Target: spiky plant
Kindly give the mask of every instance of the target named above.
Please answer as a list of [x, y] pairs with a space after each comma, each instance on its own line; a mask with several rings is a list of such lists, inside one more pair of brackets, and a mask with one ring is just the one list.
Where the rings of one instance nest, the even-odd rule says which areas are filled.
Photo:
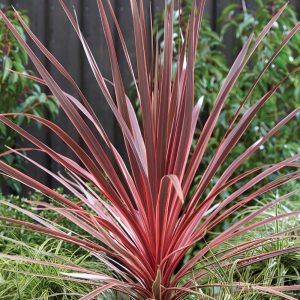
[[[56, 175], [32, 159], [26, 158], [41, 170], [49, 174], [79, 199], [80, 203], [75, 203], [29, 176], [0, 161], [0, 170], [7, 175], [48, 196], [53, 202], [31, 202], [32, 206], [55, 211], [85, 231], [86, 236], [71, 232], [54, 221], [45, 220], [38, 215], [14, 206], [33, 219], [32, 223], [4, 217], [0, 219], [83, 247], [113, 271], [112, 277], [87, 268], [63, 262], [59, 264], [10, 255], [0, 255], [8, 259], [38, 263], [69, 270], [68, 275], [95, 286], [95, 290], [81, 299], [92, 299], [108, 290], [114, 290], [133, 299], [181, 299], [194, 294], [199, 298], [211, 298], [202, 291], [212, 289], [214, 296], [223, 287], [239, 294], [243, 291], [255, 290], [261, 293], [268, 293], [288, 299], [296, 299], [283, 292], [295, 290], [298, 286], [271, 287], [243, 282], [215, 282], [210, 285], [209, 273], [217, 266], [238, 270], [262, 260], [300, 250], [299, 246], [291, 246], [257, 255], [251, 255], [235, 261], [243, 253], [266, 243], [272, 243], [293, 231], [296, 237], [299, 226], [258, 239], [247, 241], [218, 253], [214, 250], [236, 237], [270, 222], [281, 219], [299, 215], [299, 211], [274, 216], [252, 223], [256, 216], [298, 192], [294, 191], [280, 197], [261, 208], [245, 216], [214, 238], [206, 240], [207, 232], [252, 200], [286, 183], [299, 178], [300, 174], [295, 168], [299, 167], [300, 154], [296, 154], [272, 165], [266, 164], [241, 174], [237, 173], [240, 165], [289, 121], [299, 113], [299, 107], [291, 112], [263, 137], [234, 159], [222, 174], [217, 174], [218, 169], [238, 142], [256, 114], [288, 78], [290, 74], [297, 72], [300, 68], [294, 70], [274, 86], [260, 99], [242, 114], [244, 105], [280, 51], [300, 27], [300, 22], [286, 35], [250, 88], [245, 99], [241, 99], [239, 107], [208, 167], [202, 171], [201, 179], [194, 191], [189, 190], [203, 157], [211, 151], [207, 147], [227, 97], [244, 67], [284, 10], [285, 6], [276, 13], [255, 40], [253, 33], [242, 48], [223, 83], [210, 114], [193, 151], [191, 145], [201, 107], [201, 100], [194, 106], [194, 65], [200, 25], [205, 1], [194, 2], [188, 25], [179, 47], [176, 71], [172, 73], [173, 49], [173, 1], [165, 17], [164, 34], [164, 51], [161, 57], [157, 45], [147, 45], [147, 34], [144, 14], [143, 1], [132, 0], [128, 1], [132, 11], [133, 29], [136, 48], [136, 75], [120, 28], [109, 0], [107, 1], [109, 12], [104, 9], [103, 0], [98, 0], [99, 12], [109, 52], [114, 96], [110, 92], [108, 86], [78, 25], [77, 19], [68, 9], [63, 0], [59, 1], [79, 37], [100, 89], [112, 111], [123, 135], [129, 163], [119, 153], [110, 140], [85, 97], [67, 71], [40, 42], [17, 13], [16, 15], [35, 44], [65, 78], [72, 84], [80, 99], [76, 99], [61, 89], [14, 27], [1, 11], [2, 18], [21, 45], [25, 48], [41, 77], [35, 79], [49, 88], [87, 146], [85, 150], [61, 128], [48, 120], [33, 115], [23, 114], [52, 130], [75, 153], [81, 164], [55, 151], [9, 120], [18, 114], [9, 113], [0, 115], [0, 121], [15, 130], [35, 145], [34, 149], [45, 153], [67, 170], [68, 177]], [[130, 100], [126, 94], [108, 21], [108, 13], [112, 16], [131, 73], [137, 83], [136, 87], [142, 115], [142, 126], [140, 126]], [[200, 251], [182, 265], [182, 260], [189, 249], [199, 241], [205, 241]], [[230, 187], [236, 189], [224, 198], [222, 192]], [[235, 185], [243, 179], [248, 179], [241, 186]], [[16, 149], [7, 151], [24, 155]], [[106, 143], [107, 153], [99, 141]], [[274, 176], [286, 168], [287, 173]], [[218, 259], [209, 260], [212, 255]]]

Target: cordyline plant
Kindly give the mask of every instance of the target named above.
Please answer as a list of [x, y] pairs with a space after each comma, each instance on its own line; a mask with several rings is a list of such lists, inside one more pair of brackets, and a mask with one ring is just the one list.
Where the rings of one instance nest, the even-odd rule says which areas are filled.
[[[0, 171], [47, 196], [55, 202], [31, 202], [33, 206], [54, 211], [84, 230], [90, 238], [68, 231], [55, 222], [44, 219], [40, 216], [9, 203], [1, 202], [23, 212], [33, 219], [32, 223], [4, 217], [0, 220], [22, 225], [27, 229], [73, 243], [87, 250], [112, 270], [111, 276], [68, 263], [53, 263], [10, 255], [0, 255], [4, 258], [48, 265], [66, 270], [64, 280], [76, 280], [95, 286], [94, 290], [81, 299], [92, 299], [109, 289], [120, 292], [134, 299], [182, 299], [195, 293], [198, 298], [216, 298], [221, 287], [231, 287], [236, 292], [255, 290], [261, 293], [268, 293], [288, 299], [295, 299], [284, 292], [296, 290], [299, 286], [268, 287], [244, 282], [219, 283], [209, 284], [209, 272], [218, 266], [225, 269], [233, 266], [237, 270], [266, 259], [300, 250], [299, 246], [292, 246], [282, 249], [241, 258], [243, 253], [275, 241], [293, 233], [296, 238], [298, 227], [254, 240], [249, 240], [235, 246], [216, 251], [222, 245], [226, 246], [228, 241], [251, 230], [281, 219], [300, 215], [299, 211], [278, 215], [254, 222], [256, 216], [298, 192], [293, 191], [276, 199], [254, 212], [242, 218], [223, 232], [206, 242], [199, 252], [183, 265], [182, 261], [188, 250], [199, 241], [205, 241], [208, 231], [255, 198], [300, 177], [298, 170], [300, 154], [296, 154], [277, 163], [249, 170], [243, 174], [235, 175], [240, 165], [284, 125], [299, 113], [299, 107], [291, 112], [264, 136], [233, 161], [208, 191], [219, 168], [238, 142], [256, 114], [285, 81], [300, 68], [294, 70], [274, 86], [260, 99], [241, 115], [244, 105], [279, 52], [299, 29], [300, 22], [286, 35], [255, 81], [240, 105], [208, 167], [202, 171], [201, 179], [194, 191], [190, 193], [190, 188], [201, 161], [208, 151], [207, 146], [227, 97], [244, 67], [284, 10], [285, 6], [275, 14], [255, 40], [252, 34], [241, 50], [222, 85], [193, 152], [191, 146], [201, 106], [202, 99], [194, 106], [194, 65], [200, 25], [205, 1], [194, 2], [192, 12], [177, 57], [173, 58], [173, 1], [165, 17], [164, 34], [164, 51], [161, 55], [156, 44], [148, 45], [143, 5], [143, 1], [130, 0], [136, 48], [136, 75], [120, 28], [109, 0], [107, 2], [109, 11], [105, 10], [102, 0], [98, 0], [99, 12], [109, 51], [114, 96], [109, 91], [107, 84], [78, 25], [77, 19], [68, 9], [63, 0], [59, 1], [78, 35], [98, 84], [113, 113], [123, 135], [129, 162], [125, 162], [110, 140], [85, 97], [67, 71], [40, 42], [16, 11], [16, 15], [35, 44], [65, 78], [69, 81], [80, 96], [80, 101], [62, 90], [15, 28], [1, 11], [2, 18], [21, 45], [25, 48], [41, 77], [35, 79], [49, 88], [86, 144], [86, 151], [62, 129], [48, 120], [34, 115], [23, 114], [52, 130], [75, 153], [81, 164], [55, 151], [10, 120], [16, 113], [1, 114], [0, 120], [34, 144], [37, 150], [45, 153], [67, 170], [69, 176], [57, 175], [30, 158], [25, 158], [51, 176], [81, 200], [77, 204], [29, 176], [0, 161]], [[108, 13], [113, 18], [131, 74], [137, 83], [136, 88], [142, 114], [142, 124], [141, 129], [131, 103], [126, 94], [108, 20]], [[246, 182], [223, 200], [222, 192], [246, 178]], [[177, 69], [172, 73], [172, 61], [177, 59]], [[289, 171], [285, 174], [273, 177], [285, 168]], [[99, 138], [107, 145], [107, 152], [100, 143]], [[24, 155], [18, 150], [9, 149], [7, 153], [15, 152]], [[196, 267], [201, 260], [201, 267]]]

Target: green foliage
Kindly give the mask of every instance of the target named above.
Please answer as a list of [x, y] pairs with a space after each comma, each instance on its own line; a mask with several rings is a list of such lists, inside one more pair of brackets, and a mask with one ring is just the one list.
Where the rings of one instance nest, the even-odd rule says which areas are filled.
[[[215, 101], [220, 87], [228, 72], [228, 64], [224, 52], [226, 45], [225, 34], [232, 31], [235, 38], [234, 45], [228, 45], [231, 52], [237, 53], [253, 31], [257, 35], [271, 18], [287, 1], [282, 0], [278, 1], [262, 1], [256, 0], [256, 8], [242, 10], [239, 4], [230, 4], [223, 11], [218, 23], [222, 29], [220, 34], [213, 31], [207, 19], [203, 21], [199, 35], [199, 43], [197, 51], [197, 59], [195, 73], [195, 101], [203, 96], [203, 103], [198, 125], [195, 140], [197, 140], [199, 134], [202, 130], [206, 119]], [[280, 44], [285, 34], [298, 22], [295, 13], [295, 9], [291, 3], [281, 17], [264, 40], [251, 59], [250, 64], [246, 66], [230, 95], [219, 118], [218, 122], [208, 148], [212, 150], [203, 159], [202, 165], [203, 169], [208, 165], [238, 107], [247, 94], [250, 88], [268, 60]], [[232, 160], [263, 136], [288, 113], [300, 105], [300, 80], [298, 74], [293, 74], [267, 102], [264, 107], [257, 115], [244, 134], [241, 140], [232, 151], [228, 159], [219, 170], [220, 175]], [[300, 114], [285, 126], [241, 166], [238, 171], [242, 172], [265, 163], [274, 163], [299, 151], [300, 130], [292, 130], [299, 127]], [[300, 41], [298, 33], [289, 43], [285, 46], [272, 65], [263, 76], [245, 106], [243, 112], [259, 99], [285, 76], [300, 64]], [[157, 32], [163, 51], [163, 13], [155, 18], [154, 27]], [[192, 8], [192, 0], [183, 0], [182, 5], [183, 15], [188, 16]], [[176, 23], [174, 38], [174, 43], [178, 43], [178, 12], [175, 12]], [[187, 26], [187, 19], [183, 18], [180, 20], [182, 29]], [[199, 182], [200, 175], [194, 181]]]
[[[247, 7], [247, 1], [245, 1], [246, 5], [242, 9], [236, 5], [229, 5], [223, 12], [220, 18], [221, 36], [224, 37], [225, 33], [232, 29], [235, 36], [234, 50], [237, 51], [253, 31], [256, 34], [262, 30], [266, 22], [287, 2], [283, 0], [275, 1], [266, 1], [256, 0], [254, 5]], [[234, 106], [236, 107], [245, 96], [254, 81], [263, 68], [265, 64], [279, 46], [282, 40], [287, 33], [297, 22], [296, 10], [291, 3], [284, 12], [282, 17], [276, 22], [267, 37], [262, 43], [259, 49], [252, 58], [251, 64], [246, 67], [231, 96], [228, 102], [228, 108]], [[293, 74], [289, 79], [267, 103], [265, 107], [260, 111], [249, 129], [244, 136], [244, 146], [246, 148], [262, 136], [288, 113], [300, 105], [300, 83], [299, 74]], [[249, 104], [253, 103], [260, 98], [286, 75], [300, 64], [300, 41], [298, 33], [292, 39], [283, 49], [274, 62], [265, 74], [254, 91], [250, 99]], [[267, 153], [268, 162], [275, 162], [285, 155], [292, 155], [299, 151], [299, 146], [300, 132], [292, 128], [299, 128], [300, 115], [294, 119], [286, 126], [262, 149], [261, 154], [252, 157], [247, 163], [252, 167], [258, 166], [257, 165]], [[233, 115], [231, 111], [225, 108], [226, 114], [224, 118], [227, 123]]]
[[[4, 259], [0, 259], [0, 299], [6, 300], [35, 299], [47, 300], [48, 299], [73, 300], [78, 299], [92, 290], [92, 287], [83, 283], [64, 280], [62, 272], [68, 272], [68, 271], [45, 265], [34, 264], [26, 262], [16, 262]], [[31, 259], [35, 259], [44, 261], [48, 263], [61, 263], [62, 261], [72, 263], [98, 271], [105, 273], [106, 271], [99, 261], [92, 260], [94, 259], [86, 254], [84, 255], [69, 249], [64, 248], [63, 243], [52, 239], [47, 239], [41, 244], [36, 244], [36, 249], [32, 249], [22, 244], [13, 243], [12, 241], [8, 242], [5, 253], [21, 255]]]
[[[223, 245], [212, 252], [209, 259], [200, 263], [197, 268], [201, 269], [206, 263], [212, 263], [213, 267], [210, 267], [208, 276], [210, 284], [220, 283], [232, 285], [236, 282], [246, 282], [251, 285], [270, 286], [286, 286], [295, 284], [299, 284], [300, 272], [300, 252], [289, 253], [278, 257], [262, 261], [242, 269], [237, 269], [237, 264], [238, 260], [248, 257], [283, 249], [288, 246], [296, 247], [300, 245], [300, 239], [297, 230], [291, 231], [287, 237], [274, 240], [273, 242], [268, 241], [259, 247], [253, 248], [231, 258], [232, 265], [225, 268], [221, 267], [218, 253], [222, 251], [228, 251], [231, 247], [233, 250], [247, 241], [253, 241], [264, 238], [268, 235], [274, 235], [299, 225], [299, 217], [291, 217], [286, 219], [274, 221], [252, 231], [248, 231], [246, 235], [230, 240], [227, 245]], [[258, 291], [254, 289], [244, 289], [239, 290], [233, 289], [229, 286], [219, 288], [218, 293], [217, 300], [225, 299], [246, 300], [256, 300], [279, 299]], [[272, 208], [257, 216], [251, 223], [259, 222], [267, 218], [286, 213], [291, 212], [292, 209], [300, 209], [299, 195], [295, 195], [291, 200], [282, 203]], [[258, 210], [279, 196], [274, 194], [265, 198], [261, 201], [257, 201], [252, 205], [243, 209], [234, 219], [232, 223], [236, 222], [245, 216]], [[203, 288], [203, 294], [213, 296], [213, 293], [218, 291]], [[216, 236], [220, 233], [215, 231], [211, 234]], [[294, 296], [300, 296], [299, 292], [295, 292]]]
[[[212, 104], [217, 95], [222, 82], [228, 72], [228, 66], [224, 55], [220, 50], [224, 47], [221, 38], [210, 26], [208, 20], [204, 17], [201, 27], [196, 60], [195, 71], [195, 96], [196, 100], [203, 96], [205, 102]], [[154, 33], [157, 34], [161, 49], [163, 49], [163, 29], [164, 13], [156, 16], [154, 23]], [[188, 19], [192, 9], [192, 1], [187, 0], [182, 1], [182, 20], [180, 18], [181, 28], [186, 28]], [[178, 11], [174, 11], [174, 42], [177, 46], [174, 49], [176, 55], [178, 55], [177, 50], [179, 49], [178, 44], [182, 42], [180, 37], [185, 34], [179, 32], [179, 25]], [[173, 69], [177, 66], [175, 61]]]
[[[49, 115], [53, 119], [58, 113], [59, 106], [55, 98], [46, 94], [37, 83], [30, 79], [11, 71], [12, 70], [22, 74], [26, 74], [33, 75], [34, 73], [28, 69], [28, 57], [25, 50], [19, 44], [10, 32], [7, 27], [3, 25], [3, 21], [0, 19], [0, 113], [14, 112], [21, 113], [29, 113], [41, 116]], [[1, 153], [7, 150], [6, 146], [14, 148], [20, 146], [19, 142], [20, 138], [14, 131], [0, 123], [0, 149]], [[24, 39], [26, 38], [24, 31], [14, 14], [12, 9], [5, 9], [6, 15], [12, 22]], [[24, 167], [24, 162], [21, 158], [14, 155], [8, 155], [3, 158], [10, 164], [13, 164], [19, 168]], [[19, 192], [20, 185], [13, 181], [0, 176], [0, 193], [4, 186], [8, 185], [18, 192]], [[29, 120], [23, 117], [18, 117], [13, 120], [19, 125], [28, 124]], [[22, 18], [29, 24], [28, 16], [22, 11]]]
[[[13, 227], [7, 226], [7, 223], [0, 221], [0, 234], [5, 236], [25, 243], [33, 246], [42, 244], [48, 240], [48, 237], [37, 232], [32, 231], [20, 226]], [[5, 196], [0, 194], [0, 201], [6, 201], [19, 207], [26, 210], [33, 211], [33, 206], [28, 202], [29, 198], [32, 201], [42, 201], [46, 198], [41, 193], [35, 192], [30, 194], [28, 198], [17, 196], [19, 195], [9, 195]], [[58, 224], [71, 231], [75, 231], [79, 233], [83, 233], [74, 223], [70, 222], [64, 218], [60, 218], [59, 214], [51, 210], [43, 210], [39, 212], [39, 216], [52, 221], [56, 221], [59, 220]], [[6, 217], [28, 222], [33, 220], [20, 211], [6, 205], [0, 203], [0, 216]], [[55, 190], [75, 203], [78, 202], [78, 198], [65, 193], [63, 188], [59, 188]], [[70, 251], [78, 251], [78, 247], [70, 243], [64, 243], [64, 248]], [[8, 245], [4, 240], [2, 244], [1, 239], [0, 240], [0, 252], [5, 250]], [[52, 199], [46, 199], [50, 203], [52, 202]]]
[[[24, 299], [58, 299], [67, 300], [78, 299], [92, 290], [94, 288], [88, 285], [76, 282], [68, 281], [61, 279], [63, 270], [49, 266], [27, 263], [29, 262], [16, 262], [9, 260], [0, 258], [0, 299], [15, 300]], [[101, 263], [83, 249], [72, 244], [54, 239], [50, 239], [46, 236], [34, 231], [28, 230], [24, 227], [10, 226], [5, 222], [0, 221], [0, 252], [12, 255], [17, 255], [53, 263], [70, 262], [103, 273], [109, 272]], [[23, 221], [29, 221], [32, 219], [19, 211], [0, 203], [0, 216], [7, 217]], [[0, 200], [14, 204], [23, 209], [32, 210], [32, 206], [27, 201], [28, 199], [13, 195], [5, 196], [1, 195]], [[59, 225], [72, 231], [81, 232], [75, 224], [64, 219], [59, 220]], [[58, 220], [58, 214], [52, 211], [46, 210], [40, 212], [39, 216], [49, 220]], [[29, 196], [29, 200], [39, 201], [43, 200], [44, 196], [36, 192]], [[65, 194], [62, 188], [55, 190], [65, 196], [71, 201], [78, 202], [77, 198]], [[21, 299], [18, 295], [22, 295]]]

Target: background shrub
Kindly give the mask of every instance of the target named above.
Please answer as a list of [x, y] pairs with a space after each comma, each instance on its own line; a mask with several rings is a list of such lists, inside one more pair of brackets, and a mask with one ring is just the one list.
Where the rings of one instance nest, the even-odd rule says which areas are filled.
[[[30, 79], [10, 71], [11, 70], [24, 74], [35, 74], [28, 68], [28, 57], [25, 50], [19, 44], [0, 19], [0, 113], [14, 112], [23, 113], [29, 113], [41, 116], [47, 116], [53, 119], [58, 113], [58, 103], [53, 96], [47, 94], [42, 90], [41, 86]], [[0, 149], [1, 153], [7, 150], [6, 146], [13, 148], [20, 147], [20, 136], [10, 129], [5, 126], [1, 122], [0, 127]], [[19, 194], [21, 185], [14, 181], [0, 175], [0, 192], [9, 187]], [[24, 39], [26, 38], [24, 30], [20, 25], [11, 8], [4, 8], [5, 14], [18, 30]], [[20, 156], [10, 155], [6, 155], [3, 159], [10, 164], [20, 168], [24, 167], [24, 160]], [[28, 118], [19, 117], [14, 119], [18, 125], [22, 125], [30, 123]], [[25, 12], [22, 11], [21, 14], [26, 23], [29, 24], [29, 20]]]
[[[198, 134], [202, 129], [206, 119], [215, 101], [218, 92], [231, 64], [226, 58], [225, 52], [226, 48], [225, 37], [227, 33], [233, 34], [235, 38], [233, 45], [229, 45], [231, 52], [237, 53], [253, 31], [257, 35], [261, 31], [265, 24], [286, 2], [285, 0], [273, 1], [269, 0], [265, 1], [257, 0], [251, 2], [251, 6], [242, 6], [242, 2], [238, 4], [230, 4], [223, 11], [219, 21], [221, 32], [214, 31], [207, 19], [203, 21], [200, 32], [195, 73], [195, 101], [203, 96], [203, 108], [199, 118], [202, 122], [198, 122]], [[209, 145], [211, 155], [215, 151], [236, 111], [268, 59], [279, 45], [286, 34], [297, 22], [296, 9], [291, 3], [278, 20], [251, 59], [250, 64], [246, 66], [226, 102], [215, 129]], [[300, 79], [298, 74], [293, 74], [267, 102], [251, 123], [241, 140], [231, 152], [230, 157], [232, 159], [236, 157], [267, 132], [288, 113], [300, 105]], [[286, 157], [299, 152], [300, 131], [292, 129], [299, 128], [300, 114], [284, 127], [258, 151], [247, 160], [240, 168], [241, 173], [262, 163], [275, 163]], [[299, 35], [295, 35], [283, 49], [272, 65], [264, 75], [250, 97], [245, 106], [243, 112], [259, 99], [275, 84], [300, 64], [300, 42]], [[182, 28], [186, 28], [188, 17], [192, 8], [192, 0], [183, 0], [181, 8], [185, 17], [180, 20]], [[163, 13], [155, 18], [154, 27], [161, 42], [161, 47], [163, 51]], [[175, 11], [175, 26], [174, 43], [180, 43], [178, 36], [178, 15]], [[211, 156], [207, 155], [202, 162], [202, 167], [206, 167], [211, 160]], [[229, 159], [220, 169], [219, 174], [233, 161]], [[197, 176], [195, 184], [201, 178]], [[177, 47], [173, 47], [176, 52]]]

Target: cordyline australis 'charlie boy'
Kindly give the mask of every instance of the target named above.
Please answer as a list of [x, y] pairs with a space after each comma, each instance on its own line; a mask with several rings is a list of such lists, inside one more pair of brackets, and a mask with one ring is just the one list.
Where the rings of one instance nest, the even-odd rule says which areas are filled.
[[[239, 221], [212, 239], [192, 258], [183, 265], [182, 260], [188, 250], [199, 240], [203, 240], [208, 232], [238, 209], [255, 198], [300, 176], [297, 170], [271, 180], [266, 184], [263, 180], [286, 167], [290, 170], [298, 167], [299, 153], [278, 163], [255, 168], [237, 176], [233, 174], [243, 162], [299, 112], [299, 108], [291, 112], [264, 136], [233, 161], [221, 175], [207, 194], [207, 189], [218, 169], [240, 139], [254, 117], [264, 104], [289, 77], [284, 78], [240, 116], [240, 112], [264, 73], [284, 46], [300, 27], [300, 22], [286, 35], [253, 84], [231, 123], [208, 167], [202, 171], [201, 179], [191, 196], [189, 191], [227, 97], [244, 67], [285, 8], [281, 9], [269, 22], [256, 39], [251, 35], [238, 55], [222, 87], [193, 151], [191, 145], [201, 107], [201, 100], [194, 106], [194, 65], [200, 25], [204, 6], [204, 0], [194, 6], [179, 53], [176, 71], [172, 75], [173, 49], [173, 2], [165, 18], [163, 56], [159, 55], [158, 46], [148, 45], [142, 1], [128, 0], [132, 13], [136, 51], [137, 74], [135, 76], [122, 33], [111, 6], [108, 0], [109, 12], [104, 9], [102, 1], [98, 0], [98, 6], [109, 52], [115, 99], [109, 91], [108, 87], [79, 28], [76, 17], [71, 14], [64, 2], [60, 0], [61, 5], [78, 35], [98, 84], [108, 103], [123, 134], [130, 167], [124, 161], [104, 131], [102, 126], [87, 100], [66, 70], [39, 41], [16, 12], [17, 16], [29, 35], [41, 51], [67, 80], [72, 84], [80, 99], [76, 99], [62, 90], [2, 12], [3, 20], [27, 52], [40, 74], [41, 78], [33, 78], [49, 88], [87, 146], [87, 152], [63, 130], [48, 120], [32, 115], [25, 116], [45, 125], [62, 139], [81, 161], [81, 165], [53, 150], [8, 119], [16, 115], [12, 113], [1, 114], [0, 121], [14, 129], [68, 171], [69, 179], [56, 175], [33, 160], [26, 158], [32, 163], [55, 178], [59, 183], [80, 199], [80, 203], [74, 203], [37, 181], [1, 161], [0, 170], [7, 175], [54, 199], [57, 206], [49, 203], [32, 202], [33, 205], [53, 210], [77, 225], [93, 238], [92, 240], [75, 233], [70, 233], [56, 224], [28, 211], [21, 210], [33, 219], [33, 223], [0, 217], [1, 220], [22, 225], [29, 229], [73, 243], [87, 250], [113, 270], [114, 275], [110, 276], [64, 262], [55, 264], [9, 255], [1, 255], [6, 258], [44, 264], [69, 270], [67, 280], [75, 279], [95, 286], [95, 290], [81, 299], [91, 299], [111, 288], [128, 295], [134, 299], [181, 299], [193, 293], [205, 298], [201, 291], [202, 285], [209, 289], [207, 282], [209, 271], [218, 265], [224, 268], [234, 265], [237, 270], [261, 260], [274, 257], [300, 249], [296, 246], [252, 256], [246, 256], [235, 263], [235, 259], [249, 250], [283, 237], [290, 232], [297, 232], [297, 227], [268, 237], [248, 241], [215, 254], [217, 262], [204, 263], [212, 251], [227, 241], [252, 229], [277, 220], [300, 214], [292, 212], [253, 222], [257, 215], [289, 197], [298, 191], [284, 195]], [[126, 94], [106, 13], [112, 16], [132, 75], [137, 83], [137, 93], [142, 115], [141, 129], [131, 103]], [[232, 284], [236, 291], [253, 289], [265, 293], [269, 293], [289, 299], [295, 299], [283, 293], [298, 287], [267, 287], [238, 282]], [[225, 198], [219, 197], [222, 192], [242, 180], [247, 181]], [[111, 160], [99, 142], [99, 135], [105, 143], [113, 159]], [[194, 268], [200, 259], [204, 264], [204, 268]], [[251, 188], [255, 190], [241, 198], [241, 196]], [[96, 128], [96, 135], [91, 131], [90, 124]], [[222, 282], [216, 282], [214, 286], [223, 286]], [[103, 199], [95, 189], [108, 199]], [[9, 150], [17, 153], [23, 156], [18, 150]]]

